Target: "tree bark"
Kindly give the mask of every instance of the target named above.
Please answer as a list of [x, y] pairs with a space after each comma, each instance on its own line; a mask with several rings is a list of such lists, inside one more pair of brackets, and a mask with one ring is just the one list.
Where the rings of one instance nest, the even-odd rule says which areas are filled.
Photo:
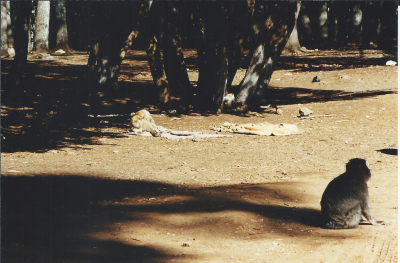
[[21, 83], [25, 69], [27, 61], [28, 41], [29, 17], [31, 9], [31, 1], [21, 1], [14, 3], [12, 11], [14, 17], [16, 17], [15, 24], [15, 29], [14, 33], [15, 37], [14, 40], [15, 54], [13, 66], [11, 73], [11, 77], [12, 85], [14, 89], [14, 96], [19, 97]]
[[7, 14], [9, 11], [9, 9], [7, 9], [7, 2], [9, 6], [9, 1], [5, 1], [1, 1], [1, 56], [7, 55], [8, 53], [8, 36], [7, 32], [8, 28]]
[[203, 110], [221, 111], [222, 107], [222, 100], [225, 93], [228, 80], [228, 32], [228, 3], [222, 2], [202, 2], [198, 11], [199, 15], [198, 30], [199, 34], [198, 49], [199, 71], [198, 86], [198, 91], [200, 96], [201, 106]]
[[34, 50], [35, 26], [37, 11], [37, 2], [32, 2], [32, 9], [30, 13], [30, 18], [28, 34], [28, 53], [30, 53]]
[[297, 27], [297, 22], [299, 14], [301, 7], [301, 1], [298, 1], [297, 4], [297, 10], [295, 16], [295, 24], [291, 34], [285, 46], [284, 51], [294, 53], [298, 53], [302, 52], [300, 43], [299, 42]]
[[89, 3], [92, 18], [90, 27], [92, 32], [91, 41], [91, 47], [87, 65], [89, 69], [89, 82], [98, 88], [107, 90], [109, 88], [118, 89], [118, 76], [121, 63], [128, 49], [131, 45], [133, 40], [137, 37], [142, 20], [151, 3], [142, 1], [141, 3], [133, 2], [134, 3], [116, 2], [93, 2]]
[[171, 98], [170, 99], [171, 94], [163, 62], [161, 58], [161, 42], [162, 28], [160, 28], [161, 23], [159, 19], [162, 18], [163, 2], [156, 2], [152, 4], [152, 5], [143, 22], [141, 28], [141, 33], [143, 33], [146, 40], [147, 46], [146, 51], [150, 68], [154, 83], [156, 87], [158, 95], [158, 100], [160, 107], [164, 109], [167, 108]]
[[239, 92], [236, 97], [235, 103], [237, 112], [243, 112], [252, 109], [258, 110], [263, 94], [268, 86], [272, 73], [279, 57], [293, 29], [295, 22], [295, 16], [297, 8], [297, 3], [293, 1], [289, 2], [270, 2], [266, 11], [264, 6], [258, 5], [259, 10], [257, 10], [255, 20], [253, 24], [253, 28], [255, 35], [256, 45], [255, 49], [251, 51], [251, 61], [244, 78], [241, 83]]
[[55, 48], [51, 50], [51, 53], [60, 49], [61, 49], [67, 52], [71, 52], [75, 51], [73, 49], [69, 47], [68, 40], [67, 20], [66, 17], [66, 1], [64, 0], [60, 0], [55, 2], [56, 20], [56, 32], [57, 30], [56, 39], [56, 43]]
[[10, 13], [11, 5], [10, 1], [2, 1], [1, 4], [2, 11], [1, 16], [1, 45], [2, 43], [1, 50], [1, 56], [6, 55], [10, 57], [15, 57], [14, 41]]
[[324, 3], [321, 3], [319, 12], [319, 42], [322, 47], [326, 47], [329, 43], [329, 39], [328, 16], [328, 3], [326, 2], [322, 2]]
[[356, 3], [352, 6], [351, 19], [351, 23], [349, 33], [349, 38], [350, 42], [352, 42], [358, 45], [362, 45], [362, 30], [361, 25], [363, 18], [363, 14], [360, 3]]
[[49, 32], [50, 10], [50, 1], [39, 1], [37, 4], [37, 12], [35, 26], [35, 35], [34, 48], [37, 53], [48, 53], [49, 51]]
[[166, 2], [164, 12], [163, 56], [165, 71], [171, 91], [174, 96], [181, 96], [183, 102], [188, 102], [189, 94], [191, 87], [185, 63], [181, 42], [180, 30], [179, 23], [180, 25], [179, 14], [179, 3], [175, 2]]

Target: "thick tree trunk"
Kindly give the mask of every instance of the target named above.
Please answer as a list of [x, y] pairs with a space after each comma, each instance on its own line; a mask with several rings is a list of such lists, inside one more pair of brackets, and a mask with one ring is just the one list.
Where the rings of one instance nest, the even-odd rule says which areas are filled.
[[15, 29], [14, 33], [15, 37], [14, 41], [15, 51], [16, 52], [14, 60], [13, 67], [11, 73], [11, 79], [13, 86], [14, 90], [14, 94], [17, 98], [20, 92], [19, 88], [22, 80], [26, 65], [27, 61], [28, 36], [29, 22], [29, 17], [31, 9], [31, 1], [22, 1], [20, 2], [14, 3], [13, 7], [12, 12], [16, 18], [15, 23]]
[[[140, 31], [143, 35], [147, 42], [147, 46], [146, 50], [151, 71], [158, 93], [159, 102], [161, 107], [165, 107], [170, 99], [170, 94], [169, 87], [161, 57], [159, 38], [157, 34], [158, 24], [161, 13], [153, 14], [152, 1], [143, 1], [131, 3], [138, 13], [132, 15], [132, 11], [120, 2], [106, 3], [95, 3], [97, 8], [92, 8], [95, 12], [92, 16], [95, 18], [92, 23], [94, 34], [92, 38], [91, 50], [88, 61], [88, 64], [94, 84], [105, 88], [109, 87], [118, 88], [118, 75], [121, 62], [125, 55], [127, 50]], [[131, 29], [128, 38], [125, 34], [126, 29]], [[121, 25], [125, 25], [123, 30], [116, 30], [116, 28], [121, 28]], [[134, 19], [131, 21], [127, 20], [128, 15]]]
[[168, 105], [170, 101], [171, 91], [170, 93], [169, 83], [165, 71], [163, 62], [161, 58], [161, 50], [162, 22], [159, 20], [162, 19], [163, 6], [164, 2], [154, 2], [151, 7], [141, 24], [141, 32], [146, 40], [147, 47], [146, 51], [150, 68], [154, 83], [156, 87], [158, 95], [158, 101], [161, 108], [165, 109]]
[[396, 50], [397, 41], [398, 27], [397, 19], [398, 17], [397, 13], [398, 11], [398, 7], [396, 2], [388, 1], [381, 1], [381, 5], [379, 15], [380, 26], [378, 32], [378, 47], [387, 50], [392, 49]]
[[199, 100], [203, 103], [199, 104], [205, 109], [210, 105], [206, 105], [211, 101], [207, 97], [208, 92], [209, 93], [207, 88], [210, 81], [209, 74], [209, 68], [207, 62], [209, 60], [206, 55], [211, 56], [208, 54], [211, 54], [213, 49], [212, 49], [211, 45], [207, 45], [206, 37], [208, 37], [208, 29], [206, 32], [206, 20], [204, 16], [205, 10], [205, 2], [199, 2], [194, 15], [196, 23], [197, 48], [198, 62], [198, 78], [196, 90]]
[[251, 53], [252, 59], [240, 86], [240, 90], [236, 97], [235, 105], [237, 111], [242, 112], [251, 109], [258, 109], [263, 95], [268, 85], [276, 63], [293, 29], [295, 22], [295, 17], [297, 6], [297, 2], [270, 2], [267, 9], [267, 15], [263, 13], [263, 6], [257, 6], [260, 8], [256, 14], [255, 21], [253, 25], [253, 29], [255, 33], [256, 47]]
[[55, 2], [56, 20], [56, 32], [57, 30], [56, 39], [56, 43], [55, 48], [50, 51], [52, 52], [56, 51], [60, 49], [61, 49], [67, 52], [73, 52], [74, 50], [68, 46], [68, 32], [67, 28], [66, 11], [66, 1], [64, 0], [60, 0]]
[[[217, 40], [218, 42], [216, 63], [217, 67], [215, 82], [213, 89], [215, 91], [213, 97], [213, 110], [219, 113], [223, 110], [223, 99], [226, 93], [229, 80], [229, 73], [234, 74], [233, 71], [237, 70], [233, 68], [235, 67], [233, 53], [233, 48], [236, 43], [227, 43], [234, 39], [231, 37], [229, 29], [230, 17], [234, 8], [235, 3], [222, 3], [221, 6], [219, 18], [217, 21], [218, 25], [218, 31]], [[233, 67], [229, 67], [232, 63]]]
[[2, 11], [1, 16], [1, 45], [2, 43], [1, 50], [1, 56], [6, 55], [10, 57], [15, 57], [14, 41], [12, 27], [11, 23], [10, 8], [11, 10], [10, 4], [11, 6], [10, 1], [2, 1], [1, 4]]
[[359, 3], [355, 3], [352, 8], [351, 19], [351, 25], [349, 34], [349, 38], [350, 42], [352, 42], [358, 45], [362, 45], [362, 30], [361, 25], [363, 18], [363, 13], [361, 9], [361, 4]]
[[199, 68], [198, 91], [200, 96], [201, 106], [204, 110], [220, 111], [222, 108], [222, 102], [226, 89], [228, 81], [228, 55], [229, 51], [228, 40], [228, 3], [222, 2], [203, 2], [199, 10], [199, 33], [198, 50]]
[[377, 36], [378, 18], [380, 6], [380, 2], [364, 2], [363, 5], [363, 14], [364, 18], [368, 18], [362, 20], [362, 34], [363, 44], [368, 48], [369, 45], [372, 41], [372, 44], [376, 44]]
[[37, 4], [37, 12], [35, 26], [35, 31], [34, 50], [38, 53], [48, 53], [49, 51], [49, 42], [48, 44], [49, 36], [49, 32], [50, 10], [50, 1], [39, 1]]
[[297, 27], [297, 22], [299, 14], [301, 7], [301, 3], [299, 0], [297, 3], [297, 10], [295, 16], [295, 24], [291, 34], [285, 46], [284, 51], [294, 53], [299, 53], [303, 50], [301, 50], [301, 46], [299, 42]]
[[[109, 90], [107, 88], [118, 89], [118, 76], [121, 63], [128, 49], [131, 45], [133, 40], [137, 37], [143, 17], [147, 11], [151, 2], [139, 3], [131, 3], [131, 4], [116, 2], [107, 2], [95, 3], [89, 3], [94, 13], [89, 14], [94, 18], [91, 21], [91, 29], [93, 33], [91, 37], [91, 48], [88, 60], [89, 74], [90, 82], [100, 90]], [[132, 10], [138, 11], [132, 15]], [[122, 26], [123, 30], [116, 30]], [[126, 19], [131, 16], [132, 20]]]
[[238, 68], [239, 68], [246, 44], [248, 44], [249, 36], [248, 32], [251, 27], [251, 21], [253, 20], [254, 12], [255, 0], [246, 2], [242, 1], [239, 1], [233, 4], [233, 13], [234, 14], [230, 13], [229, 24], [228, 49], [228, 79], [226, 87], [226, 93], [233, 93], [230, 89]]
[[179, 3], [175, 2], [166, 2], [164, 12], [163, 56], [165, 71], [171, 91], [174, 96], [182, 96], [182, 101], [188, 103], [189, 93], [191, 87], [185, 63], [181, 44], [179, 12]]

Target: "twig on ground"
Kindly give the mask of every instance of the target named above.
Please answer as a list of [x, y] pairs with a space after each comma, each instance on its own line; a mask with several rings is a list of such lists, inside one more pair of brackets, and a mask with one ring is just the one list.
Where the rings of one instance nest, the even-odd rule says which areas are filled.
[[336, 115], [334, 114], [329, 114], [325, 115], [321, 115], [305, 116], [298, 116], [302, 119], [308, 119], [308, 118], [312, 119], [316, 117], [331, 117]]

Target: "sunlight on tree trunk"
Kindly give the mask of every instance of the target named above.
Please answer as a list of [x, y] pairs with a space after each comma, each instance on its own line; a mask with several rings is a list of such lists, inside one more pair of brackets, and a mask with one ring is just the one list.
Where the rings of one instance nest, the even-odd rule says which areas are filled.
[[7, 14], [9, 10], [9, 8], [7, 11], [7, 2], [9, 6], [9, 1], [2, 1], [1, 2], [1, 54], [2, 56], [7, 55], [8, 45], [8, 38], [7, 33], [8, 27], [7, 18]]
[[298, 53], [302, 52], [301, 46], [299, 42], [297, 26], [297, 22], [301, 6], [301, 1], [297, 2], [297, 10], [295, 16], [295, 24], [291, 34], [285, 46], [284, 51], [294, 53]]
[[37, 4], [37, 11], [35, 27], [35, 35], [34, 48], [37, 53], [48, 53], [49, 49], [49, 32], [50, 10], [50, 1], [39, 1]]
[[[297, 3], [293, 1], [291, 2], [270, 2], [267, 8], [261, 9], [264, 6], [260, 6], [260, 11], [255, 19], [253, 26], [257, 41], [255, 50], [251, 51], [251, 61], [244, 78], [241, 83], [239, 92], [236, 97], [236, 111], [241, 112], [245, 112], [251, 109], [258, 110], [262, 98], [268, 85], [278, 59], [293, 29], [295, 22], [295, 16], [297, 9]], [[266, 11], [268, 15], [262, 13]]]

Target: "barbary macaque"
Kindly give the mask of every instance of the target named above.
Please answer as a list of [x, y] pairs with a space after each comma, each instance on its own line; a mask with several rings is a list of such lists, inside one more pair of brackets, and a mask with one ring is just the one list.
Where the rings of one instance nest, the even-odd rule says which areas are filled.
[[368, 168], [364, 159], [354, 158], [349, 161], [346, 165], [346, 172], [337, 177], [330, 182], [324, 192], [321, 201], [321, 205], [322, 227], [330, 229], [347, 229], [356, 227], [363, 220], [363, 216], [373, 225], [385, 225], [385, 221], [377, 221], [374, 217], [371, 210], [367, 182], [371, 177], [370, 169]]
[[134, 116], [131, 119], [131, 123], [132, 129], [137, 130], [150, 132], [153, 136], [157, 137], [160, 136], [160, 132], [149, 112], [146, 110], [140, 110], [140, 111], [130, 114]]

